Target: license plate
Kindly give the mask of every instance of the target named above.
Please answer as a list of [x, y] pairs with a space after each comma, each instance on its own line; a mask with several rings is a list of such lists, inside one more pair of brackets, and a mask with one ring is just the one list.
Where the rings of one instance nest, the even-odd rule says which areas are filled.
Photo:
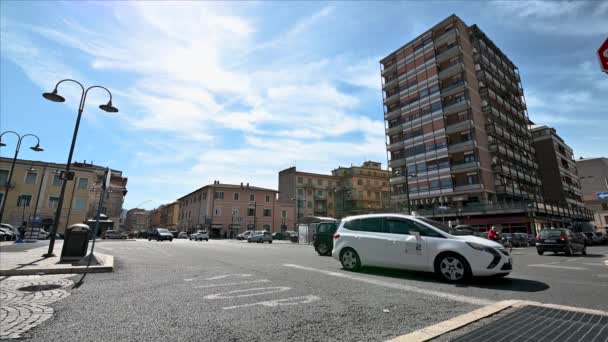
[[544, 240], [545, 242], [550, 243], [554, 243], [557, 241], [555, 240]]

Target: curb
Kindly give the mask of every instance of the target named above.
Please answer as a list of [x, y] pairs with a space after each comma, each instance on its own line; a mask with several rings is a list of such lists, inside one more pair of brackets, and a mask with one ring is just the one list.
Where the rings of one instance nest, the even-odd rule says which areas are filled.
[[509, 308], [513, 307], [538, 306], [591, 314], [608, 316], [608, 312], [600, 310], [582, 308], [552, 304], [544, 304], [539, 302], [520, 300], [505, 300], [481, 308], [439, 323], [424, 328], [405, 335], [399, 336], [386, 342], [417, 342], [428, 341], [450, 332], [461, 328], [467, 325], [498, 313]]
[[17, 276], [32, 275], [55, 274], [71, 274], [94, 273], [114, 272], [114, 256], [97, 253], [95, 255], [99, 260], [103, 260], [103, 265], [92, 265], [87, 268], [86, 266], [76, 266], [53, 268], [41, 268], [19, 269], [0, 269], [0, 276]]

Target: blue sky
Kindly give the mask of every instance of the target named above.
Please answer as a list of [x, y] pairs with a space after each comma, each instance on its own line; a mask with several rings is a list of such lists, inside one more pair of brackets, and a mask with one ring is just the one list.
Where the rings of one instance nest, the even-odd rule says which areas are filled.
[[[39, 134], [45, 151], [39, 154], [24, 148], [21, 158], [66, 162], [79, 96], [76, 86], [66, 85], [59, 90], [68, 100], [62, 104], [48, 102], [40, 96], [62, 78], [74, 78], [88, 85], [100, 84], [111, 89], [119, 114], [107, 114], [96, 107], [108, 100], [104, 92], [91, 92], [83, 118], [74, 158], [121, 169], [129, 179], [125, 208], [150, 200], [144, 207], [151, 208], [170, 201], [214, 180], [277, 188], [279, 170], [295, 165], [304, 171], [329, 173], [335, 166], [345, 166], [371, 159], [386, 162], [379, 68], [377, 61], [454, 12], [468, 24], [476, 24], [519, 66], [530, 116], [536, 123], [554, 126], [579, 157], [608, 156], [606, 128], [608, 123], [608, 76], [599, 71], [596, 50], [608, 34], [608, 2], [518, 2], [280, 2], [187, 2], [175, 3], [149, 2], [1, 1], [0, 14], [0, 129]], [[13, 143], [0, 151], [2, 156], [10, 156]]]

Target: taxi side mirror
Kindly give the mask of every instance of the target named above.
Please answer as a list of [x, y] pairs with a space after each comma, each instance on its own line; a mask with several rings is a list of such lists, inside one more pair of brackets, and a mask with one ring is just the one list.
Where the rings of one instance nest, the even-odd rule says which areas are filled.
[[412, 234], [418, 241], [421, 237], [420, 232], [414, 231], [410, 232], [411, 236]]

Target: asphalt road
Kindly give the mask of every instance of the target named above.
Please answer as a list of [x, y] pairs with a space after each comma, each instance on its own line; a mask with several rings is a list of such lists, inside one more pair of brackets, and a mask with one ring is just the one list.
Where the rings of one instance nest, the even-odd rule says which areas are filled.
[[478, 280], [466, 285], [452, 285], [439, 282], [431, 275], [394, 270], [370, 269], [357, 273], [343, 271], [337, 261], [330, 257], [318, 257], [311, 246], [288, 244], [249, 244], [238, 241], [220, 241], [198, 242], [183, 240], [170, 242], [126, 241], [104, 241], [96, 245], [99, 252], [115, 255], [117, 270], [112, 273], [87, 275], [84, 285], [71, 291], [70, 297], [53, 305], [56, 313], [52, 319], [27, 333], [25, 337], [35, 341], [165, 341], [172, 340], [195, 341], [380, 341], [408, 333], [503, 299], [520, 299], [589, 308], [608, 310], [608, 246], [587, 248], [589, 255], [571, 257], [548, 255], [538, 256], [533, 248], [513, 249], [515, 271], [504, 280]]

